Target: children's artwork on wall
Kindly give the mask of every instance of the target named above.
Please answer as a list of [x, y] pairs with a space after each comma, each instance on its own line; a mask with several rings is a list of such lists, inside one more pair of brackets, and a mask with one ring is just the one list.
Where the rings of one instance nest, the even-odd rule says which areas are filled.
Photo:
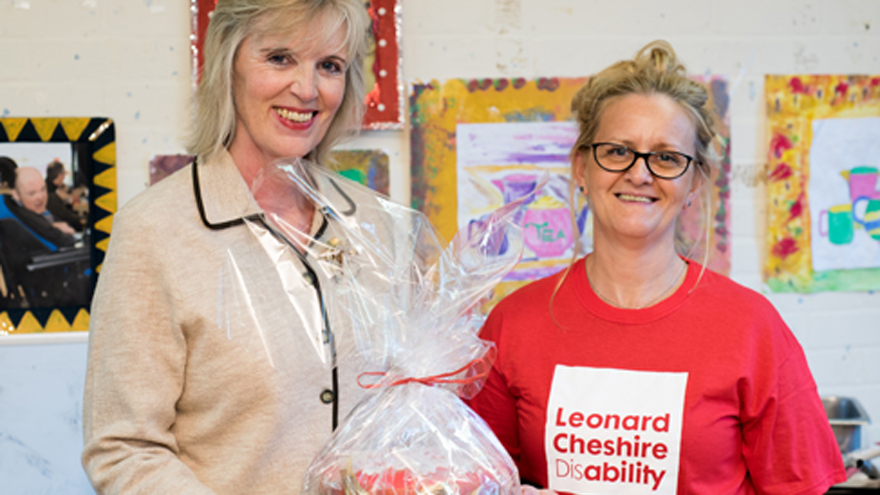
[[156, 155], [151, 158], [149, 165], [150, 186], [158, 182], [193, 162], [193, 155], [179, 154], [174, 155]]
[[352, 149], [350, 150], [333, 150], [329, 155], [329, 162], [328, 167], [336, 171], [342, 176], [359, 183], [375, 191], [388, 196], [390, 184], [389, 177], [389, 157], [384, 151], [372, 149], [364, 150]]
[[[19, 118], [0, 118], [0, 155], [12, 158], [18, 167], [35, 167], [40, 175], [39, 180], [55, 182], [52, 195], [47, 196], [44, 213], [37, 212], [38, 205], [19, 202], [5, 191], [0, 204], [0, 342], [7, 343], [20, 335], [83, 332], [88, 330], [91, 298], [109, 241], [113, 215], [117, 210], [115, 134], [113, 121], [104, 117]], [[45, 223], [46, 213], [51, 213], [51, 223]], [[49, 168], [45, 162], [50, 155], [53, 163]]]
[[[359, 183], [385, 195], [389, 195], [389, 159], [387, 154], [380, 150], [334, 150], [330, 152], [328, 167], [349, 179]], [[181, 154], [174, 155], [156, 155], [150, 161], [150, 184], [152, 185], [181, 169], [193, 161], [193, 156]]]
[[[571, 205], [569, 152], [578, 135], [570, 109], [570, 102], [576, 91], [586, 82], [586, 78], [541, 78], [536, 80], [514, 79], [449, 80], [414, 84], [411, 95], [412, 205], [426, 214], [442, 235], [449, 239], [460, 229], [476, 224], [490, 211], [528, 191], [545, 170], [550, 179], [536, 200], [531, 202], [523, 219], [526, 246], [522, 262], [496, 289], [493, 302], [528, 282], [551, 274], [567, 266], [574, 253], [575, 239], [579, 239], [585, 253], [592, 249], [590, 213], [581, 195], [575, 195], [576, 206]], [[710, 221], [708, 267], [723, 274], [729, 273], [729, 136], [727, 110], [728, 98], [726, 80], [715, 75], [698, 78], [708, 89], [717, 113], [721, 138], [717, 148], [722, 158], [721, 171], [713, 180], [714, 216]], [[690, 208], [683, 218], [684, 230], [690, 239], [705, 239], [694, 244], [691, 258], [703, 262], [706, 242], [697, 208]], [[576, 227], [572, 227], [572, 209]]]
[[[398, 0], [365, 0], [365, 5], [372, 22], [367, 55], [364, 61], [364, 73], [368, 91], [365, 102], [366, 108], [363, 127], [367, 129], [399, 129], [403, 127], [404, 96], [402, 74], [402, 57], [400, 51], [402, 28], [401, 7]], [[191, 45], [194, 88], [199, 80], [204, 60], [203, 49], [207, 28], [217, 0], [190, 0], [192, 21]]]
[[497, 207], [510, 202], [532, 191], [546, 170], [549, 178], [538, 198], [530, 203], [520, 220], [524, 229], [525, 254], [517, 267], [506, 277], [505, 281], [526, 282], [551, 275], [565, 266], [574, 254], [575, 237], [579, 236], [586, 251], [590, 249], [591, 239], [587, 231], [588, 208], [582, 200], [575, 209], [579, 233], [574, 231], [570, 217], [569, 152], [577, 137], [578, 131], [575, 122], [533, 122], [458, 124], [456, 128], [457, 150], [456, 178], [457, 182], [457, 225], [468, 229], [481, 225]]
[[880, 76], [812, 75], [776, 75], [766, 77], [765, 84], [769, 139], [767, 181], [768, 204], [767, 209], [766, 258], [764, 277], [769, 288], [776, 292], [858, 291], [880, 289], [880, 190], [877, 179], [880, 168]]

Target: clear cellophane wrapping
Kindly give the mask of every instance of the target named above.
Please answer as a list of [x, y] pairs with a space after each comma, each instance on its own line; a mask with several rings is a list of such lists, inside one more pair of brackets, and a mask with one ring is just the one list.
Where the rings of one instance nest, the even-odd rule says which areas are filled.
[[[369, 189], [300, 159], [282, 162], [255, 186], [255, 197], [280, 197], [276, 194], [260, 194], [256, 187], [292, 188], [326, 218], [333, 228], [332, 236], [310, 237], [284, 223], [286, 200], [259, 202], [273, 230], [317, 263], [326, 276], [335, 281], [321, 289], [329, 312], [349, 317], [358, 360], [365, 363], [357, 384], [371, 390], [346, 418], [313, 461], [304, 479], [303, 494], [495, 494], [520, 493], [517, 467], [487, 425], [462, 400], [478, 393], [494, 360], [494, 345], [477, 338], [484, 318], [480, 308], [496, 284], [516, 265], [522, 253], [522, 230], [519, 224], [525, 203], [535, 192], [494, 211], [461, 232], [447, 245], [422, 213], [395, 203]], [[355, 356], [338, 356], [334, 359], [347, 359]]]

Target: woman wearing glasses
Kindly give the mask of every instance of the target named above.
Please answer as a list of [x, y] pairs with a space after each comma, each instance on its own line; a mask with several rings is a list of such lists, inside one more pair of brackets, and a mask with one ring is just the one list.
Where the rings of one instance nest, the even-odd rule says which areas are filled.
[[634, 59], [616, 63], [591, 78], [572, 101], [580, 132], [572, 154], [572, 176], [593, 213], [593, 252], [558, 275], [530, 284], [502, 301], [490, 315], [482, 335], [497, 344], [498, 356], [485, 388], [470, 404], [488, 422], [517, 463], [525, 483], [562, 492], [601, 494], [624, 493], [749, 494], [753, 493], [818, 494], [846, 479], [841, 457], [800, 345], [769, 302], [757, 294], [687, 258], [677, 227], [679, 215], [691, 206], [708, 205], [716, 134], [706, 90], [688, 77], [671, 46], [657, 41], [643, 48]]

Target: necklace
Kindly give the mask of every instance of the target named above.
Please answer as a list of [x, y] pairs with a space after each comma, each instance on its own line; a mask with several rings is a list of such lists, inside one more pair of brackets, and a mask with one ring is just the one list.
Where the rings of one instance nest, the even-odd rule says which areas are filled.
[[[631, 308], [622, 308], [625, 309], [641, 309], [652, 306], [661, 300], [682, 282], [683, 277], [687, 271], [688, 263], [683, 261], [681, 269], [670, 285], [661, 293], [647, 303]], [[585, 269], [589, 284], [593, 291], [600, 299], [609, 304], [616, 307], [621, 307], [604, 296], [597, 290], [590, 276], [590, 264], [585, 262]]]

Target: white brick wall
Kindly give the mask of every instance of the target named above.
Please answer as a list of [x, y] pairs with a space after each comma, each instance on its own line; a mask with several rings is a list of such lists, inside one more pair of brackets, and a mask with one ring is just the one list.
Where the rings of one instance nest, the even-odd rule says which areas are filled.
[[[733, 279], [761, 291], [761, 277], [764, 189], [755, 179], [765, 159], [763, 77], [767, 73], [880, 73], [880, 3], [876, 0], [741, 0], [733, 3], [714, 0], [637, 0], [614, 2], [595, 0], [402, 0], [404, 19], [404, 76], [408, 81], [462, 77], [586, 76], [618, 59], [631, 56], [644, 42], [661, 37], [670, 40], [694, 73], [725, 73], [731, 81]], [[189, 56], [189, 0], [7, 0], [0, 3], [0, 116], [111, 116], [116, 122], [120, 204], [144, 189], [148, 180], [148, 160], [155, 154], [180, 152], [189, 112], [187, 103], [191, 90]], [[822, 393], [857, 396], [875, 419], [867, 440], [880, 441], [880, 295], [863, 293], [823, 293], [811, 295], [768, 295], [801, 340]], [[408, 144], [406, 131], [368, 131], [349, 147], [381, 147], [390, 154], [392, 165], [392, 195], [403, 202], [409, 198]]]

